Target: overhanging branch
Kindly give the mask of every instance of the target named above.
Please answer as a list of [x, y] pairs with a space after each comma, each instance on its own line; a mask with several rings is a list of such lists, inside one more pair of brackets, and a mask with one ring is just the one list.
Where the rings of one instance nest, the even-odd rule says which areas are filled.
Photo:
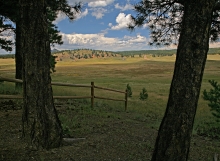
[[220, 10], [220, 2], [218, 1], [215, 6], [214, 9], [215, 10], [213, 11]]

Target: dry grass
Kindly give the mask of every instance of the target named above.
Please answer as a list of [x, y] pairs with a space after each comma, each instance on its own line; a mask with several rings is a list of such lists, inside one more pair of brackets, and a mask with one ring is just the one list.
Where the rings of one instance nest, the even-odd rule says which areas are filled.
[[[54, 82], [64, 82], [78, 84], [85, 84], [89, 85], [91, 81], [95, 81], [95, 85], [124, 91], [129, 82], [133, 92], [133, 96], [129, 98], [128, 111], [124, 113], [124, 104], [120, 102], [96, 100], [94, 111], [89, 108], [90, 100], [83, 100], [79, 101], [66, 100], [67, 105], [58, 109], [60, 118], [69, 134], [73, 137], [86, 137], [86, 141], [81, 142], [70, 146], [64, 146], [60, 148], [49, 151], [36, 151], [26, 154], [25, 149], [17, 150], [17, 143], [23, 143], [15, 139], [20, 134], [18, 121], [21, 117], [21, 111], [1, 111], [0, 115], [2, 124], [1, 128], [7, 129], [1, 133], [1, 137], [7, 140], [8, 131], [16, 144], [12, 149], [13, 144], [11, 140], [5, 150], [0, 153], [10, 161], [10, 156], [6, 157], [8, 153], [20, 156], [20, 160], [78, 160], [88, 161], [95, 160], [126, 160], [130, 161], [137, 160], [149, 160], [153, 149], [158, 127], [165, 111], [173, 70], [175, 57], [166, 56], [168, 57], [149, 57], [146, 59], [137, 57], [124, 59], [120, 58], [81, 59], [77, 61], [62, 61], [57, 63], [56, 72], [51, 75]], [[197, 136], [195, 129], [191, 145], [190, 156], [190, 161], [205, 160], [203, 161], [211, 160], [214, 152], [219, 152], [219, 141], [204, 137]], [[219, 67], [220, 55], [209, 55], [206, 66], [201, 91], [211, 88], [207, 80], [214, 79], [219, 82], [220, 78], [219, 76], [220, 72]], [[210, 110], [206, 102], [200, 97], [195, 123], [195, 127], [214, 119], [211, 116]], [[90, 95], [90, 88], [85, 88], [53, 87], [54, 95]], [[0, 76], [13, 78], [15, 73], [14, 64], [14, 59], [0, 59]], [[117, 94], [100, 90], [96, 90], [94, 95], [106, 97], [124, 98], [123, 94]], [[147, 101], [139, 101], [139, 94], [144, 86], [148, 90], [149, 97]], [[1, 142], [0, 147], [2, 149], [7, 142]], [[17, 126], [11, 126], [12, 123]], [[11, 127], [15, 128], [14, 132]]]

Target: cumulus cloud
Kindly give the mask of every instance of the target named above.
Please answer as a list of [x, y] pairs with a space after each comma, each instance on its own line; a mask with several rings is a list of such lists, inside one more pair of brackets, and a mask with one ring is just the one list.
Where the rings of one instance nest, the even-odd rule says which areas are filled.
[[62, 34], [63, 39], [66, 44], [76, 44], [78, 47], [78, 45], [83, 46], [93, 46], [93, 47], [97, 45], [97, 46], [102, 45], [106, 45], [106, 44], [110, 45], [115, 43], [117, 42], [117, 38], [111, 38], [105, 37], [103, 33], [93, 34], [78, 34], [75, 33], [71, 34]]
[[96, 1], [93, 1], [88, 3], [88, 6], [91, 7], [104, 7], [114, 2], [114, 0], [100, 0]]
[[55, 24], [57, 24], [63, 20], [66, 19], [66, 15], [60, 12], [59, 12], [55, 21], [52, 22]]
[[[68, 0], [69, 4], [74, 5], [76, 3], [82, 2], [80, 3], [84, 4], [88, 4], [89, 7], [89, 11], [91, 11], [91, 15], [95, 17], [97, 18], [95, 19], [100, 19], [104, 16], [107, 11], [107, 9], [103, 8], [113, 3], [116, 0], [69, 0], [69, 2]], [[62, 17], [58, 17], [60, 18], [56, 21], [59, 21], [61, 19], [62, 21]], [[88, 11], [88, 9], [86, 9], [87, 11]], [[88, 14], [88, 12], [86, 13]]]
[[134, 8], [131, 4], [127, 4], [124, 6], [120, 6], [118, 2], [116, 5], [115, 3], [115, 8], [118, 9], [122, 10], [120, 11], [132, 10]]
[[[11, 43], [15, 43], [15, 33], [11, 30], [6, 30], [1, 32], [0, 33], [0, 39], [9, 40], [13, 42]], [[0, 48], [0, 54], [13, 53], [14, 53], [14, 47], [16, 46], [12, 46], [12, 52], [8, 52]]]
[[142, 36], [139, 34], [135, 36], [126, 36], [122, 38], [118, 38], [106, 37], [104, 33], [90, 34], [78, 34], [80, 33], [66, 34], [62, 33], [62, 35], [64, 43], [62, 46], [56, 46], [57, 49], [61, 50], [81, 48], [86, 48], [95, 49], [116, 51], [123, 50], [138, 50], [145, 49], [148, 47], [147, 42], [148, 44], [148, 40], [146, 37]]
[[86, 16], [88, 13], [88, 9], [84, 9], [86, 10], [82, 12], [77, 14], [77, 19], [79, 19]]
[[106, 14], [107, 10], [103, 8], [95, 8], [94, 10], [93, 8], [92, 16], [96, 17], [96, 19], [101, 19], [104, 15], [105, 12]]
[[95, 1], [93, 0], [68, 0], [68, 4], [73, 5], [77, 3], [82, 3], [83, 4]]
[[[67, 18], [67, 16], [63, 13], [59, 12], [57, 17], [55, 21], [52, 23], [57, 24], [63, 20]], [[74, 20], [77, 20], [84, 17], [88, 14], [88, 9], [86, 9], [82, 12], [76, 13], [75, 16], [76, 14], [76, 19]]]
[[119, 14], [116, 18], [117, 25], [113, 26], [111, 26], [112, 31], [113, 30], [117, 30], [124, 29], [128, 27], [128, 24], [132, 23], [131, 18], [131, 14], [125, 15], [127, 14], [121, 13], [119, 13]]
[[128, 41], [130, 44], [134, 44], [138, 43], [147, 44], [148, 41], [146, 37], [142, 36], [139, 34], [138, 33], [135, 37], [127, 36], [124, 37], [124, 39]]

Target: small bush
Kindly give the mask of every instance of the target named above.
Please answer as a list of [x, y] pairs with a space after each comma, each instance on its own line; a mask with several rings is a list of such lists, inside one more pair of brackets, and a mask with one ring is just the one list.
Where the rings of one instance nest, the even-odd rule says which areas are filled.
[[127, 97], [132, 97], [132, 90], [129, 84], [128, 83], [126, 88], [127, 92]]
[[198, 135], [208, 137], [210, 137], [214, 139], [220, 139], [220, 127], [218, 122], [217, 122], [211, 121], [213, 122], [205, 122], [201, 124], [196, 127], [195, 128], [196, 131]]
[[[51, 55], [50, 58], [50, 72], [52, 73], [56, 72], [55, 68], [56, 62], [57, 64], [56, 60], [57, 56], [55, 56]], [[61, 61], [61, 60], [60, 59], [60, 61]]]
[[209, 80], [210, 85], [211, 83], [212, 89], [209, 91], [204, 90], [203, 93], [203, 99], [209, 101], [208, 106], [209, 106], [211, 111], [212, 111], [212, 115], [216, 118], [215, 122], [207, 123], [204, 124], [207, 126], [201, 127], [197, 127], [197, 132], [199, 135], [203, 135], [208, 136], [214, 138], [220, 138], [220, 123], [219, 125], [220, 119], [220, 84], [213, 80]]
[[148, 98], [148, 94], [146, 89], [144, 87], [140, 93], [140, 97], [138, 98], [143, 101], [147, 99]]
[[[203, 92], [203, 98], [204, 100], [208, 100], [209, 101], [208, 105], [211, 109], [209, 110], [213, 111], [212, 114], [216, 117], [216, 121], [219, 122], [220, 122], [220, 83], [219, 85], [216, 81], [212, 80], [209, 80], [209, 82], [213, 88], [214, 89], [209, 89], [211, 90], [207, 92], [205, 89]], [[220, 125], [219, 126], [220, 128]]]

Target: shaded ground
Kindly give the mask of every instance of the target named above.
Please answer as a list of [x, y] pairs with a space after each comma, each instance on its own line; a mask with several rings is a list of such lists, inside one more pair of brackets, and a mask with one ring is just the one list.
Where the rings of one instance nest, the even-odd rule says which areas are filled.
[[[114, 111], [111, 109], [105, 108], [106, 111], [82, 109], [82, 108], [63, 106], [57, 106], [58, 111], [60, 116], [64, 122], [65, 137], [86, 138], [82, 140], [76, 141], [68, 145], [64, 145], [59, 148], [46, 151], [41, 150], [37, 151], [30, 150], [24, 143], [21, 138], [21, 119], [22, 111], [19, 105], [9, 102], [7, 103], [0, 103], [0, 151], [0, 160], [3, 161], [121, 161], [145, 161], [150, 160], [154, 145], [157, 133], [156, 129], [150, 126], [154, 120], [149, 119], [144, 121], [133, 116], [134, 114], [130, 112], [118, 111]], [[193, 161], [211, 161], [215, 152], [220, 154], [220, 141], [198, 136], [193, 136], [190, 153], [190, 160]]]

